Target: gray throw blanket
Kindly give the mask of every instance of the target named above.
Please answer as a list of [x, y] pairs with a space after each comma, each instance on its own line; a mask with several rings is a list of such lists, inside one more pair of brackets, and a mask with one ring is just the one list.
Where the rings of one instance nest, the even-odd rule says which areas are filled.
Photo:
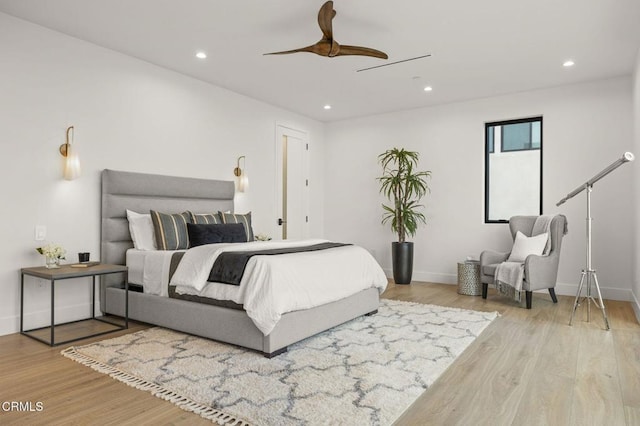
[[305, 246], [281, 248], [275, 249], [243, 251], [232, 251], [220, 253], [216, 259], [209, 275], [208, 281], [239, 286], [245, 271], [246, 266], [251, 257], [261, 255], [277, 255], [297, 253], [324, 250], [338, 247], [342, 247], [351, 244], [329, 242]]
[[505, 261], [497, 266], [495, 272], [495, 283], [497, 291], [502, 295], [506, 296], [520, 302], [524, 275], [524, 262], [509, 262]]
[[[495, 283], [497, 291], [503, 295], [512, 298], [517, 302], [521, 302], [521, 295], [523, 286], [524, 274], [524, 262], [511, 262], [507, 261], [498, 265], [495, 272]], [[545, 233], [549, 233], [553, 215], [543, 215], [536, 218], [532, 231], [531, 236], [535, 236]], [[549, 236], [542, 255], [548, 255], [550, 250], [551, 245]]]
[[[552, 215], [540, 215], [536, 220], [532, 229], [531, 237], [536, 236], [545, 233], [549, 233], [550, 229], [550, 226], [554, 216]], [[552, 238], [548, 237], [545, 247], [543, 251], [543, 255], [548, 255], [551, 247], [551, 239]]]

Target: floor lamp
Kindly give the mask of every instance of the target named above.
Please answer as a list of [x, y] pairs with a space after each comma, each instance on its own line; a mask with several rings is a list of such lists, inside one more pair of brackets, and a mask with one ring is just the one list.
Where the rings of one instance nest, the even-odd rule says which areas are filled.
[[[587, 321], [590, 322], [591, 312], [591, 302], [602, 311], [605, 324], [606, 330], [610, 330], [608, 319], [606, 312], [597, 278], [596, 271], [592, 268], [591, 249], [592, 222], [591, 211], [591, 195], [593, 184], [604, 177], [623, 164], [634, 160], [634, 155], [630, 152], [625, 152], [622, 157], [617, 160], [593, 177], [570, 193], [556, 204], [557, 207], [584, 190], [586, 190], [587, 198], [587, 211], [586, 226], [587, 230], [586, 259], [586, 267], [582, 270], [580, 281], [568, 325], [572, 325], [576, 310], [580, 303], [580, 298], [586, 282], [586, 295], [581, 301], [587, 300]], [[598, 300], [596, 300], [592, 294], [592, 286], [595, 286], [597, 293]]]

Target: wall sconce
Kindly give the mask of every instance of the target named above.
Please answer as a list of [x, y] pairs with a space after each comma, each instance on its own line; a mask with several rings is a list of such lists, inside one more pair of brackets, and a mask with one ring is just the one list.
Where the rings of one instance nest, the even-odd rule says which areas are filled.
[[240, 167], [240, 160], [242, 159], [246, 170], [245, 156], [240, 156], [237, 160], [237, 166], [235, 167], [233, 172], [236, 177], [236, 187], [238, 192], [244, 192], [248, 187], [248, 178], [245, 171]]
[[61, 155], [65, 157], [63, 172], [63, 176], [65, 180], [74, 180], [80, 176], [80, 162], [75, 148], [72, 143], [74, 134], [74, 126], [69, 126], [66, 131], [66, 143], [61, 145], [59, 149]]

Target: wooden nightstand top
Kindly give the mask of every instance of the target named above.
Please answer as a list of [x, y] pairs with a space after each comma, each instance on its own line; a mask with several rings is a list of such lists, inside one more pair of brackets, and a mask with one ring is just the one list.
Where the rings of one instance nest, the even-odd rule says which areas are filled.
[[81, 277], [94, 276], [121, 272], [125, 272], [129, 269], [125, 265], [103, 264], [98, 264], [93, 266], [81, 267], [73, 267], [69, 264], [65, 265], [60, 265], [60, 268], [47, 269], [45, 266], [21, 268], [21, 274], [52, 280]]

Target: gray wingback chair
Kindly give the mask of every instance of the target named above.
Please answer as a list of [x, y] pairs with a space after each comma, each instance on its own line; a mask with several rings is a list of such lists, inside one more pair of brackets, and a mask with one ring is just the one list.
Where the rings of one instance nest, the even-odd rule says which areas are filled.
[[[556, 215], [552, 220], [550, 226], [550, 233], [551, 245], [548, 255], [539, 256], [531, 255], [526, 258], [524, 264], [524, 273], [523, 288], [526, 292], [526, 308], [531, 310], [532, 300], [532, 292], [536, 290], [547, 289], [554, 303], [557, 303], [555, 291], [561, 246], [563, 236], [566, 232], [566, 217], [562, 215]], [[480, 258], [480, 275], [482, 286], [482, 298], [487, 299], [488, 284], [494, 284], [496, 266], [508, 259], [510, 253], [501, 253], [493, 251], [482, 251]], [[515, 216], [509, 219], [509, 226], [512, 237], [514, 241], [518, 230], [530, 238], [537, 216]]]

